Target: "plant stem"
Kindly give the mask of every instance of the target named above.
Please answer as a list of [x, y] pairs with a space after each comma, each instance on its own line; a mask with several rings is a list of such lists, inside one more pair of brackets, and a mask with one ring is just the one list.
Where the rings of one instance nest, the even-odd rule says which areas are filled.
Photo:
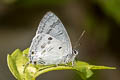
[[98, 69], [116, 69], [116, 67], [112, 67], [100, 66], [91, 65], [91, 69], [95, 70]]
[[50, 71], [59, 70], [66, 70], [75, 69], [73, 67], [63, 66], [56, 66], [58, 67], [53, 67], [49, 68], [39, 71], [35, 74], [34, 78], [38, 77], [37, 76]]

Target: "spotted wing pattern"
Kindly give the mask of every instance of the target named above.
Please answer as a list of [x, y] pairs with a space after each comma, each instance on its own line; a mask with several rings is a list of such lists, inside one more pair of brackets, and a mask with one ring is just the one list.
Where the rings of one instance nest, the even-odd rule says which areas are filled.
[[69, 61], [67, 56], [71, 56], [72, 54], [72, 50], [71, 43], [65, 28], [64, 27], [60, 20], [54, 13], [50, 12], [48, 12], [43, 18], [40, 23], [38, 28], [36, 32], [36, 34], [32, 41], [30, 48], [29, 53], [30, 62], [34, 64], [42, 64], [46, 65], [53, 64], [64, 64], [66, 62], [65, 59], [68, 61]]
[[47, 12], [46, 14], [41, 21], [37, 30], [36, 34], [38, 34], [43, 33], [48, 34], [61, 41], [65, 43], [66, 45], [67, 43], [68, 49], [67, 47], [68, 52], [72, 53], [70, 52], [72, 52], [72, 48], [70, 40], [66, 30], [64, 27], [64, 26], [60, 20], [55, 14], [51, 12]]
[[32, 53], [28, 56], [30, 57], [30, 62], [31, 60], [34, 65], [34, 62], [38, 64], [42, 64], [46, 65], [51, 64], [57, 64], [64, 63], [64, 57], [68, 54], [66, 48], [67, 50], [67, 45], [65, 44], [53, 37], [48, 34], [44, 34], [43, 33], [36, 35], [33, 40], [30, 48], [30, 53]]

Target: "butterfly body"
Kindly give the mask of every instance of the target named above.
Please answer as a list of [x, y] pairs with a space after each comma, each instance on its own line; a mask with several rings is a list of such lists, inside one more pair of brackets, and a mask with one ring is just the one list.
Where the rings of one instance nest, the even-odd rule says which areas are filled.
[[37, 31], [35, 36], [32, 41], [29, 52], [29, 58], [31, 63], [34, 64], [41, 64], [45, 65], [56, 64], [56, 65], [59, 64], [65, 64], [69, 62], [73, 62], [76, 55], [72, 52], [72, 48], [70, 40], [66, 30], [60, 20], [54, 13], [50, 12], [48, 12], [43, 18], [40, 23]]

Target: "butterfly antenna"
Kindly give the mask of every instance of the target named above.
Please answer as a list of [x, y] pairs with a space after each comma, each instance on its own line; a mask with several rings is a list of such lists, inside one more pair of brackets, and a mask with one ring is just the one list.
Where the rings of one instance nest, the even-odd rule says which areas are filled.
[[[80, 46], [80, 41], [84, 34], [85, 34], [85, 30], [84, 30], [78, 39], [78, 40], [75, 44], [74, 49], [75, 49]], [[78, 48], [78, 50], [79, 50], [79, 49]]]

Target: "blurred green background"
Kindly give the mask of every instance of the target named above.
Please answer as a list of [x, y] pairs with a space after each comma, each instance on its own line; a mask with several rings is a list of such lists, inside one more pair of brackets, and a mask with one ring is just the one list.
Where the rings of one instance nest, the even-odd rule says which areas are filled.
[[[44, 15], [46, 12], [51, 11], [53, 12], [60, 18], [68, 32], [73, 46], [75, 45], [75, 43], [78, 39], [83, 30], [87, 30], [81, 41], [79, 41], [81, 44], [79, 54], [76, 58], [82, 61], [86, 61], [91, 64], [100, 65], [110, 66], [114, 66], [118, 68], [117, 70], [103, 70], [95, 71], [95, 74], [88, 80], [120, 80], [120, 67], [120, 36], [120, 0], [0, 0], [0, 80], [16, 80], [11, 73], [8, 68], [7, 63], [7, 54], [9, 54], [13, 52], [16, 48], [21, 48], [19, 49], [23, 50], [29, 47], [32, 39], [34, 36], [39, 23], [41, 19]], [[74, 72], [70, 71], [53, 71], [48, 73], [44, 74], [37, 78], [37, 80], [81, 80]]]

